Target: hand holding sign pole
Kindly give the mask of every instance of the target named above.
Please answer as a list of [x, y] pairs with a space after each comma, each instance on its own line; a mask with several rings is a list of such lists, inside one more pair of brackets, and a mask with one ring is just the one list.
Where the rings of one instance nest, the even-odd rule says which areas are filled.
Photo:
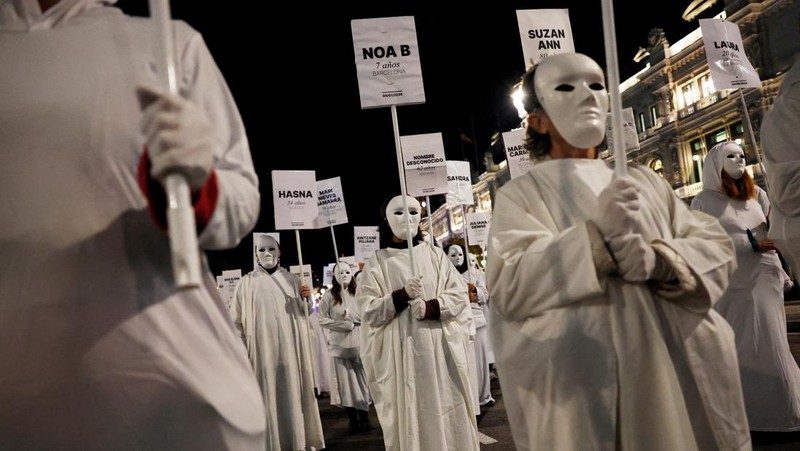
[[[714, 86], [718, 89], [737, 89], [743, 109], [743, 121], [746, 131], [762, 172], [766, 173], [755, 137], [742, 88], [761, 88], [761, 82], [757, 73], [744, 52], [744, 46], [738, 26], [723, 19], [700, 19], [699, 21], [710, 72]], [[767, 177], [763, 177], [767, 187], [767, 191], [770, 191]]]
[[626, 152], [623, 139], [623, 128], [622, 105], [619, 88], [620, 84], [614, 19], [613, 0], [601, 0], [607, 76], [612, 117], [612, 130], [616, 177], [623, 177], [627, 175], [627, 165]]
[[[396, 105], [425, 103], [425, 99], [415, 25], [413, 16], [352, 20], [351, 25], [353, 36], [356, 68], [362, 109], [390, 106], [392, 118], [402, 197], [405, 215], [409, 215], [405, 196], [406, 190], [396, 109]], [[413, 242], [410, 226], [407, 226], [409, 255], [413, 276], [416, 277], [417, 272], [413, 256]]]
[[[300, 275], [301, 285], [306, 285], [303, 267], [302, 252], [299, 229], [314, 229], [318, 213], [318, 199], [316, 176], [315, 171], [282, 171], [272, 170], [274, 216], [276, 230], [282, 230], [291, 229], [295, 230], [295, 234], [299, 264], [301, 269]], [[309, 317], [308, 303], [304, 302], [306, 321]], [[306, 341], [309, 339], [306, 333]], [[307, 345], [311, 349], [309, 341]]]
[[[189, 186], [184, 175], [173, 173], [164, 178], [164, 184], [167, 195], [167, 219], [174, 280], [177, 288], [188, 288], [200, 286], [201, 277], [199, 249], [193, 208], [191, 203]], [[155, 47], [158, 57], [158, 76], [163, 86], [173, 95], [178, 95], [175, 65], [175, 53], [170, 10], [168, 0], [149, 0], [150, 13], [156, 26], [156, 35], [159, 41]]]

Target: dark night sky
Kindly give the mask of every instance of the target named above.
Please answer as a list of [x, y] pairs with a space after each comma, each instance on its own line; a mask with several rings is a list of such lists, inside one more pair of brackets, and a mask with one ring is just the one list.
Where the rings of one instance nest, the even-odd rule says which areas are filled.
[[[331, 1], [316, 9], [298, 1], [281, 4], [280, 13], [220, 7], [220, 2], [172, 1], [174, 17], [184, 20], [201, 32], [229, 85], [243, 116], [260, 182], [262, 204], [260, 220], [254, 231], [271, 233], [273, 225], [271, 170], [316, 170], [317, 180], [341, 176], [350, 224], [335, 226], [339, 252], [353, 255], [352, 225], [377, 225], [383, 199], [400, 193], [390, 108], [360, 110], [350, 20], [361, 18], [415, 16], [426, 99], [425, 105], [398, 107], [400, 135], [442, 132], [448, 160], [471, 160], [475, 171], [482, 172], [482, 158], [495, 131], [508, 131], [520, 123], [507, 95], [524, 70], [516, 9], [568, 8], [576, 49], [605, 65], [600, 1], [567, 0], [530, 2], [512, 1], [486, 2], [483, 7], [441, 11], [431, 3], [414, 1], [366, 7]], [[615, 1], [617, 41], [621, 81], [633, 75], [645, 65], [631, 60], [640, 46], [646, 47], [649, 29], [661, 27], [672, 44], [699, 26], [696, 18], [690, 23], [680, 18], [690, 0], [665, 2]], [[318, 267], [334, 260], [330, 230], [301, 231], [304, 262]], [[245, 273], [252, 268], [252, 241], [248, 235], [236, 250], [209, 253], [213, 272], [241, 268]], [[297, 263], [294, 231], [281, 231], [284, 266]], [[123, 0], [117, 5], [133, 15], [146, 15], [146, 1]], [[720, 1], [700, 18], [711, 17], [723, 9]], [[462, 143], [461, 132], [473, 139], [477, 146]], [[632, 21], [622, 21], [622, 14], [636, 18]]]

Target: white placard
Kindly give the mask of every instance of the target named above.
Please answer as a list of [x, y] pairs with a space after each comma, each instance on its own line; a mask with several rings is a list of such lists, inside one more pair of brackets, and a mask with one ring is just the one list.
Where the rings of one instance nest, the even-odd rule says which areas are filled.
[[254, 250], [253, 255], [253, 269], [255, 270], [257, 267], [257, 262], [255, 248], [257, 242], [257, 238], [262, 235], [271, 236], [280, 246], [280, 237], [279, 233], [275, 232], [265, 232], [267, 233], [259, 232], [252, 233], [253, 247]]
[[531, 10], [516, 10], [526, 70], [543, 59], [554, 54], [575, 52], [571, 27], [567, 9], [535, 9]]
[[317, 181], [318, 197], [318, 214], [316, 228], [322, 228], [342, 224], [346, 224], [348, 220], [340, 177], [333, 177], [333, 178]]
[[375, 226], [354, 226], [354, 259], [358, 262], [367, 262], [380, 247], [379, 231], [379, 227]]
[[355, 272], [356, 268], [355, 267], [356, 265], [356, 261], [354, 256], [342, 256], [344, 257], [340, 257], [340, 261], [348, 263]]
[[223, 286], [224, 288], [224, 281], [223, 276], [219, 275], [221, 276], [216, 276], [216, 285], [219, 293], [222, 294]]
[[414, 16], [351, 20], [351, 26], [354, 46], [356, 69], [362, 109], [395, 105], [418, 104], [425, 102], [425, 97]]
[[715, 89], [735, 89], [748, 87], [755, 88], [761, 88], [761, 83], [757, 73], [747, 58], [738, 25], [723, 19], [699, 19], [707, 60]]
[[[638, 139], [638, 133], [635, 124], [635, 119], [633, 109], [629, 107], [621, 110], [623, 127], [622, 133], [623, 141], [623, 145], [626, 152], [639, 149], [640, 145]], [[606, 122], [606, 130], [607, 148], [610, 154], [614, 154], [614, 149], [612, 127], [612, 118], [609, 112]]]
[[447, 160], [448, 184], [448, 192], [446, 196], [446, 203], [452, 205], [474, 205], [474, 200], [472, 193], [471, 172], [469, 161], [453, 161]]
[[523, 144], [526, 134], [525, 128], [521, 128], [502, 133], [503, 141], [505, 149], [507, 164], [511, 180], [528, 172], [531, 166], [531, 161], [529, 152], [525, 149]]
[[[305, 278], [305, 282], [310, 288], [313, 283], [311, 265], [305, 264], [303, 267], [303, 277]], [[300, 267], [299, 265], [290, 265], [290, 272], [296, 276], [302, 283], [303, 279], [301, 278]]]
[[332, 286], [333, 275], [335, 264], [336, 263], [330, 263], [324, 267], [323, 278], [323, 285], [330, 287]]
[[234, 270], [223, 270], [222, 274], [223, 286], [221, 296], [227, 309], [230, 310], [230, 307], [234, 299], [235, 291], [236, 287], [241, 279], [242, 273], [240, 269]]
[[315, 171], [283, 171], [273, 170], [272, 173], [275, 226], [276, 230], [297, 229], [315, 229], [315, 220], [318, 215], [317, 202], [317, 187]]
[[446, 193], [448, 189], [445, 151], [441, 132], [415, 135], [401, 136], [401, 146], [406, 180], [407, 194], [414, 197], [419, 197]]
[[470, 246], [475, 245], [487, 245], [490, 220], [490, 213], [485, 211], [466, 213], [468, 237], [468, 242]]

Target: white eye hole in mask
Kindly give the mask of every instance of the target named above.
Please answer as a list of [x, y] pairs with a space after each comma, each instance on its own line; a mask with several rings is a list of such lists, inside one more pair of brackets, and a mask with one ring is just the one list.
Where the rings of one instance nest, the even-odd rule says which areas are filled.
[[457, 245], [454, 245], [449, 248], [448, 252], [448, 256], [450, 260], [457, 268], [464, 264], [464, 255], [461, 247]]
[[723, 170], [732, 178], [738, 180], [743, 176], [745, 169], [745, 158], [744, 153], [738, 145], [732, 143], [726, 145], [722, 151], [723, 155]]
[[417, 233], [421, 218], [421, 205], [417, 200], [410, 196], [406, 196], [409, 215], [406, 216], [403, 206], [403, 196], [396, 196], [389, 201], [386, 208], [385, 216], [392, 233], [398, 238], [405, 241], [408, 241], [406, 224], [410, 225], [410, 230], [413, 237]]
[[278, 263], [280, 255], [280, 249], [276, 240], [268, 235], [264, 235], [257, 237], [255, 247], [256, 260], [261, 267], [265, 269], [273, 269]]
[[341, 287], [346, 288], [350, 283], [352, 279], [352, 270], [349, 264], [345, 262], [342, 262], [334, 267], [334, 277], [337, 282]]
[[577, 148], [585, 149], [599, 145], [603, 140], [605, 133], [606, 118], [608, 114], [609, 99], [602, 70], [596, 62], [587, 56], [579, 53], [563, 53], [551, 56], [541, 61], [534, 75], [534, 86], [537, 98], [560, 135], [571, 145]]

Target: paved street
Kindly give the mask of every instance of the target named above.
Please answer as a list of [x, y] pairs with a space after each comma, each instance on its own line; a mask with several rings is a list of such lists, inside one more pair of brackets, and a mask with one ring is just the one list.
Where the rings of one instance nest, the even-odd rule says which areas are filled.
[[[329, 405], [329, 399], [320, 399], [320, 413], [322, 418], [327, 450], [346, 450], [369, 451], [384, 449], [380, 428], [374, 410], [370, 411], [371, 422], [375, 427], [371, 432], [349, 435], [347, 428], [348, 421], [345, 413], [342, 409]], [[511, 436], [508, 421], [505, 413], [503, 397], [497, 380], [492, 382], [492, 393], [498, 404], [484, 412], [479, 421], [479, 430], [483, 436], [496, 440], [495, 443], [481, 445], [481, 449], [489, 451], [498, 451], [515, 450]], [[753, 450], [762, 451], [800, 451], [800, 431], [791, 433], [753, 433]], [[800, 363], [800, 301], [791, 301], [786, 307], [790, 347], [796, 360]]]

